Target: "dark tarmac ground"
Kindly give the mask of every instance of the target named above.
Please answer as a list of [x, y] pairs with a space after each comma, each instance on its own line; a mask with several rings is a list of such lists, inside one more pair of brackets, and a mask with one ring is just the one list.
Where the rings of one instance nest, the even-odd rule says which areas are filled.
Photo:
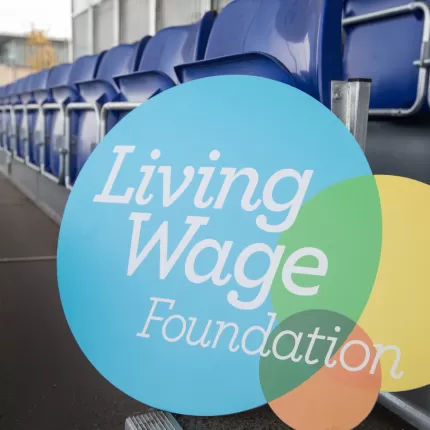
[[[55, 260], [10, 262], [4, 260], [25, 257], [51, 257], [56, 255], [58, 228], [43, 213], [24, 197], [0, 174], [0, 393], [0, 430], [123, 430], [126, 417], [133, 414], [145, 412], [147, 407], [135, 401], [119, 391], [103, 378], [86, 359], [76, 343], [67, 325], [61, 305], [57, 285]], [[249, 430], [253, 429], [276, 430], [289, 428], [275, 417], [267, 406], [246, 413], [233, 416], [212, 418], [176, 417], [185, 430]], [[413, 429], [378, 404], [367, 420], [357, 428], [361, 429], [388, 430]]]

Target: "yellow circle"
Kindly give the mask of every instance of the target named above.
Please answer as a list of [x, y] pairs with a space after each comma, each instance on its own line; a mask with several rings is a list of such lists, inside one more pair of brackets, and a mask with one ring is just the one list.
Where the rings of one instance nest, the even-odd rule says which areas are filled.
[[430, 186], [408, 179], [391, 176], [376, 176], [381, 202], [383, 226], [381, 261], [373, 291], [361, 318], [358, 323], [369, 336], [377, 347], [381, 354], [382, 382], [381, 392], [398, 392], [421, 387], [430, 383]]

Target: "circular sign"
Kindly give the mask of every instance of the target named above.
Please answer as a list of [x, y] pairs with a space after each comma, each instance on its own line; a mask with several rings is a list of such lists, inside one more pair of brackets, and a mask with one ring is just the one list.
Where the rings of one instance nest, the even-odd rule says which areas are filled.
[[[70, 329], [88, 359], [104, 377], [125, 393], [150, 406], [178, 413], [204, 416], [237, 413], [277, 400], [263, 388], [270, 382], [260, 381], [261, 359], [287, 360], [286, 346], [278, 333], [280, 324], [299, 312], [312, 316], [302, 325], [312, 333], [329, 311], [334, 325], [348, 320], [341, 337], [346, 340], [363, 312], [377, 274], [381, 242], [381, 217], [378, 189], [362, 150], [343, 124], [325, 107], [301, 91], [277, 82], [256, 77], [227, 76], [199, 80], [167, 90], [132, 112], [115, 127], [98, 146], [79, 175], [68, 202], [61, 227], [58, 251], [58, 276], [61, 298]], [[320, 367], [299, 373], [301, 379], [269, 391], [281, 396], [308, 380]], [[327, 327], [332, 335], [335, 327]]]

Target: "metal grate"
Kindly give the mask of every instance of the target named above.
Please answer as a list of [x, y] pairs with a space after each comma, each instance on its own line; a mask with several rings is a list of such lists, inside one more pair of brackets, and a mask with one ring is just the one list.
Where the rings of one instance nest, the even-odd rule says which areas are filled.
[[171, 413], [160, 411], [152, 411], [145, 414], [137, 415], [127, 418], [125, 426], [125, 430], [183, 430], [182, 428], [172, 415]]

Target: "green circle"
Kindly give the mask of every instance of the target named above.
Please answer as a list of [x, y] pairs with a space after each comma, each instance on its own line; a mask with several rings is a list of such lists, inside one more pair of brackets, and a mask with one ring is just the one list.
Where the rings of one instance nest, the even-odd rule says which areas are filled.
[[[371, 294], [378, 270], [382, 241], [382, 217], [378, 189], [374, 176], [363, 176], [338, 183], [326, 189], [315, 196], [301, 208], [294, 225], [282, 234], [279, 244], [286, 247], [285, 256], [275, 277], [271, 290], [271, 299], [279, 322], [301, 311], [321, 309], [338, 313], [355, 322], [359, 319]], [[327, 270], [324, 276], [293, 273], [291, 279], [305, 294], [310, 288], [319, 286], [316, 295], [298, 295], [291, 292], [285, 285], [282, 274], [286, 258], [301, 248], [314, 248], [323, 252], [327, 260]], [[296, 266], [319, 268], [323, 263], [313, 256], [305, 256], [296, 262]]]

